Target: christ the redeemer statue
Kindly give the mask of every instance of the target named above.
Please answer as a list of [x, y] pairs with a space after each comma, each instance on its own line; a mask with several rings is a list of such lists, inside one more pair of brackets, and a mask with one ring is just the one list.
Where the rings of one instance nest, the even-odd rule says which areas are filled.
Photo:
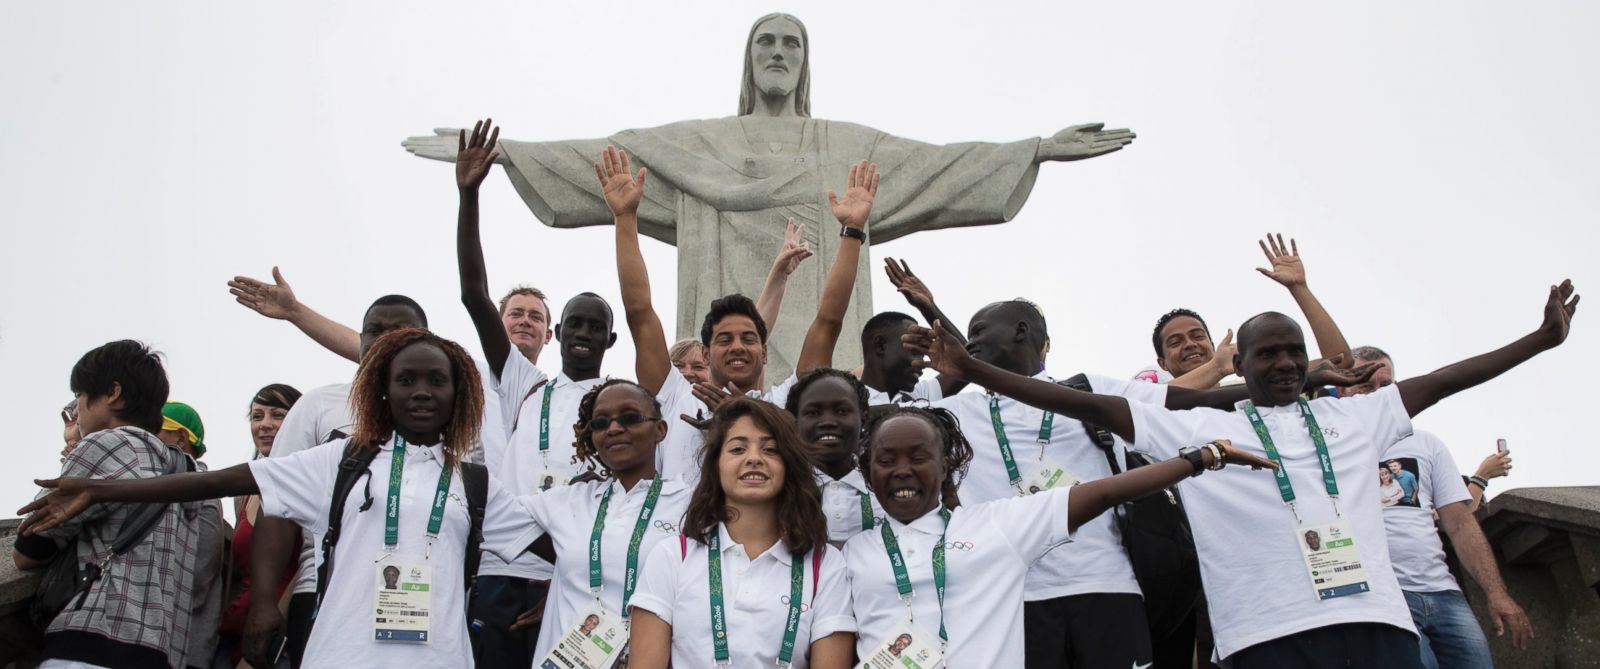
[[[883, 243], [917, 231], [1001, 223], [1013, 219], [1031, 192], [1040, 162], [1080, 160], [1116, 151], [1135, 139], [1129, 130], [1102, 130], [1100, 124], [1073, 126], [1050, 137], [1003, 143], [929, 144], [901, 138], [859, 125], [810, 117], [808, 43], [805, 27], [795, 16], [772, 13], [755, 21], [748, 38], [738, 116], [716, 119], [683, 121], [651, 129], [625, 130], [607, 138], [540, 142], [501, 141], [501, 162], [520, 196], [538, 219], [551, 227], [566, 228], [611, 224], [612, 218], [596, 182], [593, 165], [608, 143], [625, 150], [651, 173], [639, 214], [640, 232], [678, 248], [677, 336], [698, 338], [702, 319], [712, 300], [731, 293], [759, 295], [768, 269], [783, 242], [787, 218], [806, 224], [805, 233], [818, 257], [792, 274], [778, 322], [770, 324], [768, 381], [780, 380], [790, 373], [805, 332], [818, 307], [824, 276], [838, 248], [838, 225], [832, 220], [825, 192], [845, 180], [851, 164], [863, 160], [877, 163], [883, 178], [868, 228], [871, 243]], [[872, 313], [868, 254], [862, 254], [854, 296], [834, 363], [847, 370], [860, 363], [859, 331]], [[404, 148], [421, 157], [453, 162], [458, 144], [457, 130], [440, 128], [435, 135], [407, 138]]]

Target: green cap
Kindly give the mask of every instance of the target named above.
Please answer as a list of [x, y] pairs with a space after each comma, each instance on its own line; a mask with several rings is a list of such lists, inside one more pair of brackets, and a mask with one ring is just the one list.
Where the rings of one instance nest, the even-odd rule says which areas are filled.
[[162, 430], [176, 430], [185, 432], [192, 444], [197, 457], [203, 456], [206, 449], [203, 440], [205, 431], [203, 424], [196, 410], [189, 405], [179, 402], [167, 402], [162, 409], [163, 421]]

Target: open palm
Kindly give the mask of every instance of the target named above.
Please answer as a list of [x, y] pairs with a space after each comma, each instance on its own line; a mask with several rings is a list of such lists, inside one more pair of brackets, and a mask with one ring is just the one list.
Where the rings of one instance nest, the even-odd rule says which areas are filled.
[[642, 200], [647, 168], [640, 168], [636, 177], [632, 174], [629, 158], [626, 152], [607, 145], [602, 154], [602, 161], [594, 164], [596, 174], [601, 184], [604, 198], [613, 215], [627, 215], [636, 214]]
[[845, 226], [864, 230], [878, 189], [879, 177], [876, 164], [870, 164], [863, 160], [859, 164], [851, 166], [848, 178], [846, 193], [842, 201], [833, 190], [829, 190], [828, 195], [834, 216]]
[[499, 128], [493, 126], [491, 118], [476, 123], [469, 138], [466, 130], [461, 130], [458, 139], [458, 150], [456, 158], [456, 172], [458, 187], [464, 190], [479, 188], [499, 155], [496, 150]]
[[1281, 234], [1276, 235], [1276, 240], [1270, 232], [1264, 241], [1257, 242], [1269, 261], [1271, 268], [1257, 268], [1257, 271], [1286, 287], [1306, 284], [1305, 269], [1298, 254], [1297, 243], [1292, 237], [1286, 246]]

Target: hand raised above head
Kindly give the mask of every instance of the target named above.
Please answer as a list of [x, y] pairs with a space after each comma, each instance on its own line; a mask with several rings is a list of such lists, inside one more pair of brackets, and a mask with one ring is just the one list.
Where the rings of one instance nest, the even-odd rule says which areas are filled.
[[931, 309], [934, 303], [934, 298], [929, 288], [912, 271], [906, 262], [891, 257], [885, 259], [885, 270], [889, 279], [899, 293], [906, 299], [909, 304], [920, 311]]
[[845, 226], [857, 229], [865, 229], [878, 188], [880, 178], [877, 172], [877, 165], [863, 160], [859, 164], [851, 166], [847, 181], [847, 188], [844, 200], [840, 200], [835, 191], [829, 190], [828, 195], [834, 216]]
[[805, 227], [804, 223], [796, 224], [794, 218], [790, 217], [787, 222], [784, 242], [774, 262], [774, 269], [782, 275], [787, 276], [793, 273], [805, 259], [812, 257], [813, 253], [807, 242], [803, 238]]
[[456, 157], [456, 176], [458, 187], [463, 190], [476, 190], [482, 183], [499, 155], [497, 148], [499, 128], [494, 126], [491, 118], [476, 123], [469, 136], [466, 130], [461, 130], [458, 135], [458, 151]]
[[1570, 279], [1566, 279], [1561, 284], [1551, 286], [1545, 307], [1544, 320], [1538, 331], [1544, 338], [1548, 347], [1553, 347], [1562, 344], [1569, 334], [1571, 322], [1581, 297], [1575, 291], [1575, 287]]
[[1269, 261], [1270, 269], [1257, 267], [1257, 271], [1288, 288], [1306, 285], [1305, 269], [1298, 254], [1297, 241], [1291, 238], [1286, 246], [1281, 234], [1276, 235], [1276, 240], [1270, 232], [1263, 241], [1257, 242]]
[[274, 266], [272, 270], [273, 284], [268, 284], [259, 280], [243, 276], [236, 276], [228, 282], [230, 294], [234, 295], [238, 303], [262, 315], [272, 319], [285, 320], [294, 316], [299, 304], [291, 286], [285, 280], [278, 267]]
[[641, 203], [648, 169], [640, 167], [635, 178], [627, 153], [608, 144], [602, 154], [602, 160], [594, 164], [595, 171], [601, 185], [605, 201], [614, 216], [635, 215]]

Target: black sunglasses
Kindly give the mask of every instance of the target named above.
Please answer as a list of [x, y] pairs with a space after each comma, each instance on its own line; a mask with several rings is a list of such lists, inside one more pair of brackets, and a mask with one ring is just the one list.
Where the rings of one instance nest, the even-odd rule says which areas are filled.
[[638, 413], [625, 413], [615, 417], [602, 416], [593, 418], [588, 424], [589, 429], [594, 432], [601, 432], [607, 430], [614, 421], [624, 429], [633, 427], [646, 422], [653, 422], [661, 419], [655, 417], [645, 416]]

